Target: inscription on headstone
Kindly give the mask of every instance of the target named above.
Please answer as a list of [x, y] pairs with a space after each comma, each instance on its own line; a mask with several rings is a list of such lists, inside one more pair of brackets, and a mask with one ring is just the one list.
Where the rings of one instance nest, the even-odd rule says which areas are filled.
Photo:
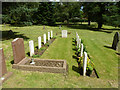
[[24, 57], [25, 59], [25, 53], [24, 46], [24, 42], [23, 38], [17, 38], [13, 40], [12, 43], [13, 52], [14, 60], [14, 64], [16, 64], [20, 62]]

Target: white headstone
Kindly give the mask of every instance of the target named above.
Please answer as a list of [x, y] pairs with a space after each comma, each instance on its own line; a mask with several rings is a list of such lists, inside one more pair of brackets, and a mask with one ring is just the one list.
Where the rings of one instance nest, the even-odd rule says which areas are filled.
[[44, 44], [46, 44], [46, 34], [43, 35], [44, 39]]
[[76, 31], [76, 42], [77, 40], [78, 35]]
[[33, 56], [34, 52], [34, 44], [32, 39], [30, 42], [29, 40], [29, 46], [30, 52], [30, 56]]
[[38, 40], [38, 49], [42, 48], [41, 47], [41, 37], [39, 35]]
[[79, 39], [79, 49], [81, 44], [81, 39]]
[[48, 32], [48, 42], [50, 39], [50, 32]]
[[77, 41], [77, 47], [79, 43], [79, 36], [78, 34]]
[[83, 54], [83, 44], [81, 44], [81, 53], [80, 55], [82, 58]]
[[53, 38], [53, 31], [51, 31], [51, 38]]
[[62, 30], [62, 38], [66, 38], [67, 36], [67, 30]]
[[86, 74], [86, 70], [87, 62], [87, 54], [88, 53], [84, 52], [83, 65], [83, 76], [87, 75]]

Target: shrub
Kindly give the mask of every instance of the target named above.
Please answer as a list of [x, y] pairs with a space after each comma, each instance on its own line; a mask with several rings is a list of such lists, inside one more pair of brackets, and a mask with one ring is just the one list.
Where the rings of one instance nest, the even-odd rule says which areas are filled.
[[40, 55], [34, 55], [31, 57], [35, 58], [40, 57]]

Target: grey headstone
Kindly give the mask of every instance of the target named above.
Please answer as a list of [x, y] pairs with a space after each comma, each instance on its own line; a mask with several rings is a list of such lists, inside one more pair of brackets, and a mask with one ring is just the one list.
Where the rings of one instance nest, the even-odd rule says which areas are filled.
[[119, 40], [119, 32], [116, 32], [114, 36], [113, 43], [112, 42], [112, 47], [115, 51], [117, 49]]

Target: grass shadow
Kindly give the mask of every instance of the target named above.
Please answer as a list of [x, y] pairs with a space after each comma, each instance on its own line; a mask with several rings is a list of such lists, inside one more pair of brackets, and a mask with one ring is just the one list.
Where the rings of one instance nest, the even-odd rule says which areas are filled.
[[118, 55], [120, 55], [120, 53], [115, 53]]
[[38, 49], [38, 46], [34, 47], [37, 49]]
[[105, 46], [107, 45], [103, 46], [109, 49], [113, 49], [114, 50], [111, 46]]
[[73, 58], [78, 60], [78, 57], [75, 55], [72, 56]]
[[4, 41], [5, 40], [13, 39], [18, 38], [23, 38], [24, 40], [28, 40], [29, 38], [25, 36], [23, 35], [25, 34], [17, 34], [20, 32], [14, 32], [11, 30], [8, 30], [4, 31], [0, 31], [0, 32], [2, 35], [2, 37], [0, 37], [0, 40]]
[[73, 65], [72, 68], [72, 70], [80, 74], [81, 75], [83, 75], [83, 71], [82, 68], [77, 67]]

